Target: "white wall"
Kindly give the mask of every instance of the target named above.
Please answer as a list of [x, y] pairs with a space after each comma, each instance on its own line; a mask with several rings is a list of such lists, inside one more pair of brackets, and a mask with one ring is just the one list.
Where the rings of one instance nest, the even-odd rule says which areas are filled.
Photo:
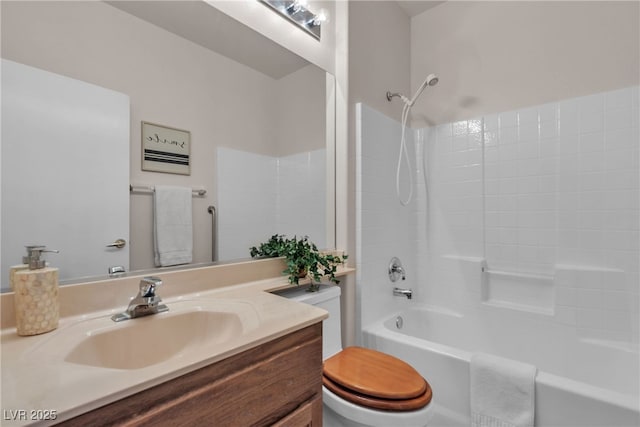
[[639, 83], [640, 43], [640, 2], [590, 1], [490, 2], [447, 1], [411, 19], [411, 87], [414, 91], [429, 73], [436, 73], [441, 77], [438, 86], [426, 92], [416, 104], [413, 113], [416, 126], [444, 123], [473, 118], [482, 114], [500, 112], [635, 85]]
[[325, 101], [326, 85], [317, 82], [325, 82], [325, 72], [314, 65], [309, 65], [276, 81], [276, 93], [274, 97], [276, 108], [272, 107], [276, 122], [274, 124], [276, 154], [280, 156], [311, 151], [326, 147], [325, 131], [326, 127], [326, 105]]
[[393, 118], [400, 120], [402, 107], [397, 97], [390, 103], [386, 98], [386, 91], [405, 93], [409, 92], [410, 55], [410, 20], [395, 1], [357, 1], [349, 3], [349, 93], [351, 108], [354, 109], [356, 103], [361, 102]]

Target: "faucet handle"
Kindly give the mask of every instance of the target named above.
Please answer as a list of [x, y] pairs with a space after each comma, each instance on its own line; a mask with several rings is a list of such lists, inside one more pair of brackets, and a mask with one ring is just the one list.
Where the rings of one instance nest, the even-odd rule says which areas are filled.
[[142, 279], [139, 285], [140, 287], [140, 296], [147, 298], [151, 297], [155, 297], [155, 291], [158, 286], [161, 286], [163, 282], [160, 278], [153, 276], [147, 276]]
[[388, 267], [388, 271], [389, 279], [394, 283], [400, 278], [405, 281], [406, 278], [405, 271], [399, 258], [393, 257], [390, 262]]

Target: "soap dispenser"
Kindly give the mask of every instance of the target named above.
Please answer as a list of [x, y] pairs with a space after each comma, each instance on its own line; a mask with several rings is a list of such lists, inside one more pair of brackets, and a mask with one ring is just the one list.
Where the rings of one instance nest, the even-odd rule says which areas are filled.
[[14, 301], [17, 333], [21, 336], [30, 336], [48, 332], [57, 328], [59, 319], [58, 282], [58, 268], [47, 267], [45, 261], [41, 259], [42, 252], [50, 252], [59, 253], [55, 250], [47, 250], [45, 246], [36, 245], [27, 247], [27, 256], [23, 257], [23, 263], [28, 267], [13, 271], [11, 277], [12, 287], [14, 291]]

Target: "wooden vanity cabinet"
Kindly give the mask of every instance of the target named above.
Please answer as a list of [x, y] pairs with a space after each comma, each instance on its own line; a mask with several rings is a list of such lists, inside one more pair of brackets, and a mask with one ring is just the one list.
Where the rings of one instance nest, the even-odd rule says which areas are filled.
[[308, 327], [156, 386], [61, 423], [65, 426], [201, 426], [272, 426], [287, 427], [322, 426], [322, 322]]

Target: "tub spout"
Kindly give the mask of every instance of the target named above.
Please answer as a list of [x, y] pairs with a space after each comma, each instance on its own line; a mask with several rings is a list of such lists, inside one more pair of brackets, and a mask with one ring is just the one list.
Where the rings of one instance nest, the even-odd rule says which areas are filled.
[[408, 300], [409, 299], [412, 299], [412, 290], [410, 289], [405, 289], [397, 288], [397, 287], [393, 289], [393, 294], [397, 296], [406, 296]]

